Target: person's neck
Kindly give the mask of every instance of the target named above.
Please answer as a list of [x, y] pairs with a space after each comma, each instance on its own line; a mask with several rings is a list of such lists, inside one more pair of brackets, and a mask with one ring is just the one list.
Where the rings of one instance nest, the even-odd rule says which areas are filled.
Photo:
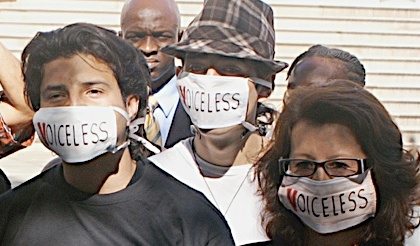
[[126, 188], [134, 174], [137, 166], [136, 162], [132, 159], [128, 148], [126, 148], [119, 153], [114, 154], [110, 153], [105, 154], [87, 163], [79, 165], [74, 165], [63, 162], [63, 171], [66, 182], [78, 189], [84, 192], [92, 194], [108, 194], [116, 192]]
[[358, 242], [361, 236], [366, 229], [366, 226], [356, 226], [358, 227], [343, 230], [338, 232], [326, 234], [320, 234], [316, 232], [309, 228], [306, 228], [304, 234], [304, 245], [309, 246], [333, 246], [337, 245], [348, 246], [354, 246], [358, 245]]
[[152, 93], [153, 94], [157, 93], [161, 89], [175, 76], [176, 72], [176, 67], [174, 66], [172, 70], [166, 73], [161, 77], [159, 79], [155, 80], [152, 79], [151, 85]]
[[229, 134], [229, 136], [218, 135], [216, 136], [209, 136], [205, 134], [199, 134], [194, 137], [193, 148], [196, 154], [202, 159], [210, 163], [221, 166], [237, 166], [252, 163], [256, 160], [266, 142], [264, 137], [260, 136], [257, 132], [248, 133], [245, 137], [240, 136], [244, 131], [243, 129], [237, 134]]

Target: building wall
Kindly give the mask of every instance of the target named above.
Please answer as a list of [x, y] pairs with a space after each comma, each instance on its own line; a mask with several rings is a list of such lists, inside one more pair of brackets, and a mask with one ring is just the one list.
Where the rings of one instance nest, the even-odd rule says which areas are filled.
[[[276, 59], [291, 63], [294, 58], [315, 43], [344, 49], [357, 56], [365, 66], [367, 72], [366, 87], [383, 102], [403, 132], [404, 142], [408, 146], [412, 140], [420, 145], [420, 6], [415, 0], [388, 1], [382, 0], [358, 0], [348, 1], [326, 0], [315, 1], [305, 0], [264, 0], [273, 7], [275, 17], [276, 39]], [[2, 1], [0, 3], [0, 41], [18, 57], [23, 48], [38, 31], [48, 31], [75, 22], [89, 22], [119, 31], [119, 14], [124, 1], [110, 0], [45, 0], [41, 1], [31, 0]], [[202, 7], [202, 0], [177, 0], [182, 16], [181, 23], [184, 28]], [[280, 109], [285, 87], [285, 70], [277, 75], [275, 91], [267, 101]]]

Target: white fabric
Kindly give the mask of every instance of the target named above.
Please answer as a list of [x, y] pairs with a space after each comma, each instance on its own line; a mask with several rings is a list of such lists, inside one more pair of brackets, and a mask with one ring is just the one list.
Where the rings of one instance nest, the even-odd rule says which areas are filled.
[[166, 142], [169, 132], [174, 116], [179, 99], [179, 94], [177, 90], [176, 83], [177, 78], [175, 76], [157, 92], [153, 94], [153, 95], [159, 104], [159, 106], [154, 110], [153, 114], [155, 118], [159, 123], [160, 131], [162, 139], [162, 145], [164, 146]]
[[127, 140], [122, 146], [116, 147], [117, 137], [117, 124], [115, 111], [119, 113], [129, 122], [129, 117], [126, 111], [118, 107], [90, 106], [67, 106], [65, 107], [52, 107], [42, 108], [36, 112], [33, 118], [33, 124], [38, 135], [43, 144], [49, 149], [53, 151], [68, 163], [75, 163], [88, 161], [106, 152], [115, 152], [122, 148], [127, 146], [129, 142]]
[[213, 129], [238, 125], [245, 121], [247, 110], [249, 94], [248, 78], [238, 77], [204, 75], [182, 72], [178, 78], [177, 82], [182, 103], [186, 111], [190, 117], [193, 124], [199, 128], [204, 129]]
[[[225, 175], [219, 178], [206, 178], [207, 185], [195, 161], [190, 142], [192, 138], [188, 138], [179, 142], [173, 147], [159, 154], [149, 157], [149, 159], [159, 167], [187, 185], [203, 193], [224, 215], [231, 229], [236, 244], [239, 245], [269, 240], [261, 224], [261, 220], [260, 213], [263, 207], [261, 199], [256, 193], [258, 186], [257, 181], [251, 182], [254, 171], [251, 167], [251, 164], [230, 168]], [[236, 196], [232, 201], [246, 174], [248, 174], [247, 178]], [[231, 201], [230, 209], [225, 213]], [[209, 185], [211, 192], [207, 186]]]
[[362, 174], [356, 175], [349, 177], [339, 177], [327, 180], [319, 181], [304, 177], [295, 177], [285, 176], [279, 189], [278, 194], [280, 202], [288, 209], [298, 216], [304, 224], [321, 234], [337, 232], [359, 224], [376, 214], [377, 197], [370, 170]]

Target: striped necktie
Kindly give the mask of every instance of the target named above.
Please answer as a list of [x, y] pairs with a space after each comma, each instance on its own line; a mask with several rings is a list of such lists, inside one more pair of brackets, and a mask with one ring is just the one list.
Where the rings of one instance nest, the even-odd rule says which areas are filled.
[[162, 147], [162, 141], [159, 124], [157, 120], [155, 118], [153, 114], [154, 111], [159, 105], [156, 99], [151, 95], [150, 95], [148, 99], [148, 106], [149, 108], [145, 118], [144, 128], [145, 130], [147, 139], [151, 142], [156, 145], [160, 148]]

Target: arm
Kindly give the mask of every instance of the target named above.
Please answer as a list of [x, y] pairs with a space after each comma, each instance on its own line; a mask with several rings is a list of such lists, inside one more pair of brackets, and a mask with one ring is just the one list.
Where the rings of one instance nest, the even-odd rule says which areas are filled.
[[34, 141], [35, 132], [32, 123], [32, 118], [34, 113], [26, 102], [24, 94], [25, 85], [21, 69], [20, 63], [16, 57], [0, 43], [0, 84], [3, 88], [3, 91], [0, 91], [0, 158], [2, 158], [13, 153], [18, 150], [28, 146]]
[[4, 92], [8, 98], [8, 102], [3, 100], [0, 104], [0, 111], [5, 123], [12, 129], [12, 133], [18, 131], [20, 127], [24, 126], [31, 122], [34, 113], [25, 100], [24, 91], [25, 84], [24, 83], [20, 63], [14, 55], [0, 43], [0, 62], [1, 66], [0, 71], [0, 83], [3, 88]]

